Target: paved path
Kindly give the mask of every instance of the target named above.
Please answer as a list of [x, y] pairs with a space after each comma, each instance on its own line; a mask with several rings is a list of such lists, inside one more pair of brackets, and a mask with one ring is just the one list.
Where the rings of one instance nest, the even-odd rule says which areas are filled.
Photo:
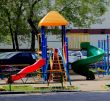
[[77, 75], [72, 77], [73, 80], [72, 85], [79, 87], [80, 90], [83, 91], [110, 91], [110, 89], [105, 85], [110, 85], [110, 76], [107, 75], [103, 77], [104, 76], [99, 75], [101, 76], [99, 78], [96, 74], [96, 80], [85, 80], [85, 77]]
[[[78, 75], [73, 75], [75, 76], [71, 76], [72, 82], [72, 86], [78, 87], [78, 90], [81, 91], [87, 91], [92, 92], [96, 91], [100, 92], [104, 91], [105, 93], [105, 91], [110, 92], [110, 88], [109, 88], [105, 85], [110, 85], [110, 76], [106, 75], [108, 76], [101, 77], [103, 76], [100, 77], [96, 76], [96, 80], [86, 80], [86, 78], [82, 76]], [[47, 84], [36, 84], [38, 85], [33, 85], [39, 87], [40, 86], [41, 87], [45, 87], [43, 86], [48, 87]], [[61, 86], [61, 83], [58, 84], [57, 82], [56, 84], [50, 83], [50, 86], [58, 86], [56, 85]], [[64, 84], [67, 86], [70, 86], [69, 83]]]
[[[72, 86], [78, 87], [79, 89], [77, 90], [83, 91], [87, 91], [91, 92], [96, 91], [101, 91], [99, 92], [105, 91], [110, 92], [110, 88], [109, 88], [105, 85], [110, 85], [110, 76], [107, 76], [109, 75], [102, 77], [103, 76], [98, 77], [96, 74], [96, 80], [86, 80], [86, 78], [82, 76], [78, 75], [73, 75], [72, 77], [71, 75], [72, 82]], [[37, 87], [35, 86], [40, 87], [48, 87], [47, 84], [34, 84], [33, 87]], [[58, 86], [56, 85], [61, 86], [61, 83], [57, 84], [59, 83], [56, 84], [50, 83], [50, 86]], [[66, 86], [68, 85], [69, 87], [69, 83], [67, 83]]]

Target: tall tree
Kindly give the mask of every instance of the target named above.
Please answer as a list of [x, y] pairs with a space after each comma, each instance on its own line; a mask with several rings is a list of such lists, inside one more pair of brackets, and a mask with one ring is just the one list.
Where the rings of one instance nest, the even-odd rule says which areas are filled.
[[[31, 31], [32, 35], [31, 40], [31, 49], [34, 50], [35, 48], [35, 36], [36, 34], [38, 40], [38, 36], [39, 32], [36, 25], [38, 24], [35, 24], [38, 23], [38, 21], [36, 18], [35, 21], [33, 21], [33, 20], [35, 16], [34, 11], [35, 5], [39, 3], [39, 1], [42, 1], [40, 0], [30, 0], [30, 2], [28, 2], [29, 8], [29, 12], [28, 19], [27, 20], [30, 25], [32, 30]], [[41, 43], [39, 42], [38, 42], [39, 44]], [[35, 22], [37, 22], [35, 23], [33, 22]]]
[[[0, 8], [1, 6], [0, 13], [0, 41], [9, 40], [6, 36], [8, 36], [11, 34], [13, 49], [19, 50], [19, 43], [20, 41], [18, 35], [23, 35], [22, 41], [24, 41], [25, 37], [23, 36], [26, 36], [30, 34], [30, 27], [27, 21], [29, 19], [31, 19], [34, 23], [35, 27], [37, 31], [36, 33], [38, 33], [38, 23], [43, 16], [48, 12], [52, 10], [55, 10], [60, 12], [68, 21], [74, 25], [74, 27], [83, 28], [87, 28], [91, 26], [93, 24], [100, 23], [104, 20], [100, 17], [104, 15], [107, 10], [108, 5], [109, 7], [110, 1], [110, 0], [1, 0], [0, 3]], [[35, 37], [36, 36], [32, 35], [30, 48], [33, 49], [35, 48]]]
[[[6, 37], [7, 34], [8, 36], [10, 32], [11, 33], [13, 48], [14, 49], [18, 50], [19, 48], [18, 39], [17, 35], [22, 33], [23, 34], [27, 32], [28, 32], [27, 29], [28, 27], [26, 21], [26, 15], [24, 13], [24, 9], [23, 5], [24, 6], [23, 4], [25, 3], [24, 0], [2, 0], [4, 1], [0, 3], [1, 5], [1, 9], [0, 14], [1, 14], [0, 18], [2, 23], [0, 28], [1, 35], [4, 35]], [[4, 33], [2, 32], [1, 31], [4, 30]]]
[[109, 7], [110, 1], [110, 0], [55, 0], [55, 9], [57, 10], [65, 16], [74, 26], [74, 27], [83, 28], [87, 28], [91, 26], [93, 24], [100, 23], [104, 20], [100, 18], [102, 17], [100, 16], [104, 15], [107, 10], [108, 5]]

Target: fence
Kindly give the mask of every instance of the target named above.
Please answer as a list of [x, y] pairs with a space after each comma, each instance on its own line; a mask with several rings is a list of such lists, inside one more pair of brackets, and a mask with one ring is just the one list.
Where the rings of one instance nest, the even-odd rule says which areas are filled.
[[68, 45], [68, 46], [70, 50], [79, 50], [80, 48], [80, 43], [83, 42], [90, 42], [90, 34], [88, 33], [67, 33], [67, 36], [69, 41], [67, 42], [69, 42]]

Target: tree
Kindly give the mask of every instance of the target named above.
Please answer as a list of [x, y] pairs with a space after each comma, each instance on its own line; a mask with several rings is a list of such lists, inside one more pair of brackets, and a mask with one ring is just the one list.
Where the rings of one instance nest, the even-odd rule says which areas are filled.
[[100, 16], [104, 15], [107, 10], [108, 5], [109, 7], [110, 0], [55, 0], [55, 4], [56, 4], [55, 6], [56, 10], [57, 10], [65, 16], [68, 20], [69, 21], [73, 23], [74, 27], [83, 28], [87, 28], [91, 26], [93, 24], [100, 23], [104, 20], [100, 18], [102, 17]]
[[[1, 23], [2, 21], [0, 29], [1, 34], [1, 38], [3, 39], [2, 36], [5, 36], [10, 34], [11, 33], [12, 42], [13, 46], [13, 49], [19, 50], [18, 34], [19, 35], [28, 36], [30, 33], [30, 29], [28, 25], [27, 20], [30, 19], [35, 20], [35, 17], [37, 16], [35, 16], [33, 11], [35, 4], [39, 2], [41, 0], [2, 0], [4, 1], [0, 1], [1, 2], [0, 4], [2, 8], [0, 14], [3, 16], [0, 16], [1, 21], [0, 19]], [[32, 34], [31, 50], [32, 49], [34, 48], [35, 50], [35, 35]], [[21, 38], [23, 42], [23, 39], [25, 39], [25, 38]], [[4, 41], [8, 40], [6, 38], [6, 40], [2, 40]], [[8, 31], [7, 33], [5, 32]], [[4, 34], [3, 32], [4, 30]]]
[[[12, 35], [11, 36], [13, 47], [13, 49], [19, 50], [19, 41], [18, 35], [23, 35], [22, 41], [24, 41], [25, 37], [23, 36], [29, 36], [30, 34], [31, 29], [27, 21], [27, 20], [31, 19], [31, 20], [36, 28], [37, 31], [36, 32], [38, 35], [38, 24], [42, 17], [47, 14], [48, 11], [54, 10], [59, 11], [71, 24], [72, 22], [74, 26], [80, 28], [87, 28], [91, 26], [93, 24], [100, 23], [104, 20], [100, 18], [107, 10], [108, 5], [109, 7], [110, 0], [1, 0], [0, 3], [0, 8], [1, 6], [0, 13], [0, 41], [9, 40], [6, 36]], [[33, 49], [35, 48], [35, 37], [32, 33], [31, 41], [31, 45], [30, 48]]]
[[93, 24], [100, 23], [104, 20], [100, 17], [104, 15], [107, 10], [108, 6], [109, 8], [110, 0], [40, 0], [38, 4], [37, 2], [36, 5], [34, 7], [33, 11], [34, 13], [37, 17], [37, 21], [38, 21], [40, 17], [40, 19], [46, 14], [50, 11], [53, 10], [59, 11], [66, 19], [68, 19], [69, 22], [73, 23], [75, 27], [82, 28], [87, 28], [91, 26]]
[[[23, 0], [4, 0], [0, 3], [1, 5], [1, 9], [0, 14], [1, 14], [0, 18], [2, 23], [0, 28], [1, 35], [4, 35], [6, 37], [7, 34], [8, 36], [11, 32], [12, 41], [13, 45], [13, 49], [14, 49], [18, 50], [19, 48], [18, 39], [17, 35], [22, 34], [20, 33], [24, 34], [28, 32], [27, 28], [28, 28], [26, 20], [26, 14], [25, 16], [24, 11], [23, 4], [26, 2]], [[2, 32], [1, 31], [4, 30], [4, 33]], [[5, 42], [7, 40], [6, 38]]]

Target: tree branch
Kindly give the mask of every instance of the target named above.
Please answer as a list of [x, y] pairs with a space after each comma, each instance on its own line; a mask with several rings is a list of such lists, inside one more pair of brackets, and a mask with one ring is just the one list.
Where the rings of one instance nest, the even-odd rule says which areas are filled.
[[31, 18], [33, 15], [33, 9], [36, 4], [40, 1], [42, 0], [37, 0], [33, 2], [32, 5], [30, 9], [30, 14], [29, 18]]
[[72, 1], [70, 2], [62, 8], [59, 12], [60, 14], [63, 10], [64, 12], [64, 9], [72, 3]]

